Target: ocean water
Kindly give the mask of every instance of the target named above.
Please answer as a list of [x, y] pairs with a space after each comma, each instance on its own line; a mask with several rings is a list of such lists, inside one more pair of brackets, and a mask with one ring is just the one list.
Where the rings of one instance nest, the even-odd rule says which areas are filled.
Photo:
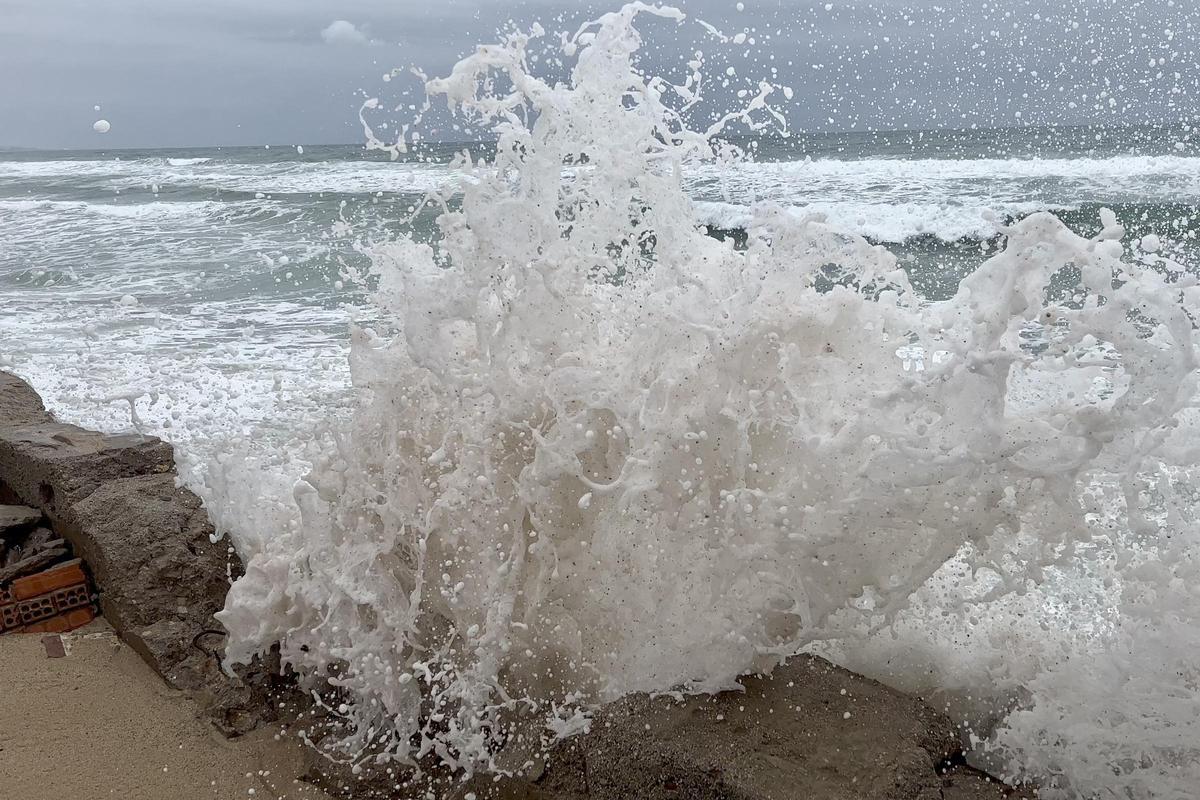
[[[136, 427], [214, 451], [225, 432], [286, 440], [309, 412], [341, 405], [348, 387], [349, 322], [370, 314], [357, 283], [341, 280], [343, 271], [365, 268], [364, 247], [403, 233], [428, 241], [438, 237], [429, 208], [414, 214], [430, 192], [446, 189], [463, 176], [449, 161], [462, 149], [486, 158], [492, 143], [432, 144], [398, 162], [361, 145], [101, 151], [0, 151], [0, 287], [6, 303], [0, 322], [0, 363], [29, 377], [63, 416], [106, 430]], [[932, 298], [947, 298], [998, 244], [998, 226], [1040, 210], [1051, 210], [1081, 234], [1098, 231], [1099, 208], [1113, 208], [1132, 238], [1153, 233], [1174, 249], [1181, 263], [1196, 267], [1200, 224], [1200, 135], [1179, 126], [809, 134], [734, 140], [753, 156], [737, 166], [698, 165], [684, 177], [697, 222], [729, 233], [745, 225], [755, 204], [776, 203], [797, 214], [816, 213], [895, 251], [917, 290]]]
[[693, 100], [697, 80], [669, 91], [637, 66], [639, 17], [679, 13], [631, 5], [552, 45], [572, 64], [570, 83], [542, 81], [521, 35], [474, 54], [425, 88], [491, 141], [376, 150], [321, 146], [103, 153], [6, 153], [0, 161], [0, 364], [30, 379], [61, 417], [103, 429], [142, 429], [177, 443], [182, 474], [248, 565], [221, 612], [232, 663], [275, 647], [311, 690], [335, 698], [331, 758], [405, 760], [429, 751], [462, 772], [495, 768], [520, 716], [558, 737], [585, 727], [590, 706], [631, 691], [720, 690], [742, 673], [806, 648], [943, 703], [962, 725], [975, 761], [1010, 779], [1039, 781], [1048, 797], [1186, 798], [1200, 779], [1200, 386], [1197, 130], [1187, 126], [782, 135], [768, 109], [778, 94], [765, 82], [729, 117], [758, 131], [693, 130], [676, 106]]

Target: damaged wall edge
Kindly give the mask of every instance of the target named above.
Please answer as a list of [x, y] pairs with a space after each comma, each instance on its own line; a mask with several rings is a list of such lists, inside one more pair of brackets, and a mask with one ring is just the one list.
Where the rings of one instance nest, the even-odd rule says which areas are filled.
[[100, 610], [115, 630], [170, 686], [193, 693], [226, 736], [250, 731], [272, 716], [270, 696], [282, 681], [264, 668], [241, 671], [241, 678], [230, 678], [219, 667], [225, 632], [212, 616], [221, 609], [231, 578], [241, 573], [241, 562], [226, 541], [212, 542], [213, 529], [196, 495], [178, 485], [172, 446], [155, 437], [132, 434], [103, 434], [56, 421], [28, 382], [0, 370], [0, 503], [19, 503], [41, 510], [55, 531], [83, 561], [99, 589]]

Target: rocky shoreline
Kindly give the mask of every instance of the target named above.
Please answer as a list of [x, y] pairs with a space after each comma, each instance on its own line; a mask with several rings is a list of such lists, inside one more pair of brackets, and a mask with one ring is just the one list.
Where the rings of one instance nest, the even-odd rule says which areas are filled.
[[[477, 776], [466, 784], [433, 768], [418, 770], [360, 763], [356, 769], [313, 752], [309, 777], [329, 793], [348, 798], [496, 798], [550, 800], [819, 798], [823, 800], [972, 800], [1037, 796], [1005, 785], [966, 765], [957, 728], [949, 717], [914, 698], [813, 656], [797, 656], [768, 676], [744, 676], [741, 691], [698, 697], [632, 695], [596, 711], [586, 732], [558, 742], [541, 730], [507, 744], [499, 760], [521, 769], [522, 777]], [[55, 421], [33, 389], [19, 378], [0, 371], [0, 544], [19, 541], [21, 552], [6, 572], [0, 552], [0, 596], [19, 580], [71, 567], [85, 576], [87, 608], [93, 603], [120, 636], [171, 686], [191, 694], [225, 736], [244, 734], [279, 716], [310, 719], [317, 712], [286, 678], [263, 666], [231, 677], [220, 668], [223, 632], [213, 616], [221, 608], [230, 582], [242, 569], [236, 553], [214, 534], [197, 496], [178, 485], [171, 446], [151, 436], [103, 434]], [[0, 634], [44, 631], [14, 624]]]

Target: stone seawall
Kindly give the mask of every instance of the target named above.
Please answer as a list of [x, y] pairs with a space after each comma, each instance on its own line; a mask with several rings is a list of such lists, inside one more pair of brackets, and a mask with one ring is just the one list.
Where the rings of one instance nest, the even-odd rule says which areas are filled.
[[170, 686], [192, 692], [212, 714], [219, 727], [231, 734], [251, 729], [270, 711], [262, 696], [268, 679], [258, 674], [243, 681], [223, 674], [219, 661], [224, 632], [212, 616], [221, 609], [231, 579], [242, 566], [225, 541], [213, 541], [213, 530], [196, 495], [177, 484], [172, 446], [152, 436], [103, 434], [56, 421], [27, 382], [0, 371], [0, 505], [30, 510], [60, 546], [55, 555], [75, 558], [97, 590], [99, 610], [118, 633]]

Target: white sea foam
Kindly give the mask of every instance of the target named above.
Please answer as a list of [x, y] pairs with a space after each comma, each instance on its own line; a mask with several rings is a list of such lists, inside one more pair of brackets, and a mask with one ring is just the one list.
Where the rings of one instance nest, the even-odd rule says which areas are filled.
[[[1117, 185], [1141, 191], [1151, 185], [1165, 191], [1174, 188], [1194, 193], [1200, 188], [1200, 157], [1127, 155], [1123, 156], [1062, 158], [938, 158], [809, 159], [794, 161], [744, 163], [727, 170], [701, 166], [695, 175], [732, 184], [741, 182], [758, 188], [773, 182], [783, 186], [834, 180], [866, 189], [883, 184], [890, 191], [908, 191], [935, 184], [959, 181], [980, 182], [996, 179], [1034, 179], [1055, 178], [1075, 181], [1098, 187]], [[1160, 185], [1164, 179], [1169, 183], [1165, 187]]]
[[[727, 165], [686, 165], [684, 186], [696, 200], [745, 207], [764, 201], [809, 210], [825, 209], [853, 228], [857, 219], [891, 218], [890, 224], [862, 225], [862, 232], [881, 241], [900, 242], [926, 232], [947, 240], [976, 237], [991, 230], [977, 222], [977, 211], [1005, 215], [1073, 207], [1081, 198], [1100, 203], [1153, 202], [1196, 203], [1200, 198], [1200, 158], [1181, 156], [1130, 156], [1030, 159], [892, 159], [884, 158], [741, 162]], [[470, 179], [469, 170], [458, 170], [439, 163], [346, 161], [241, 163], [207, 158], [0, 162], [0, 178], [42, 180], [92, 178], [96, 186], [120, 192], [154, 186], [274, 194], [367, 193], [425, 193], [442, 191]]]
[[0, 212], [53, 212], [59, 214], [84, 215], [134, 220], [165, 220], [199, 218], [229, 213], [234, 207], [231, 203], [212, 201], [128, 203], [124, 204], [32, 199], [28, 200], [0, 200]]
[[[140, 302], [149, 294], [164, 291], [163, 278], [153, 272], [122, 283], [109, 280], [94, 288], [72, 289], [73, 302], [49, 309], [31, 304], [33, 291], [7, 290], [4, 314], [0, 314], [0, 363], [29, 379], [59, 418], [97, 430], [124, 432], [134, 428], [167, 438], [177, 447], [184, 464], [203, 464], [243, 440], [251, 442], [255, 452], [277, 462], [303, 456], [290, 447], [298, 421], [315, 414], [338, 415], [348, 383], [344, 341], [339, 332], [346, 316], [337, 309], [281, 301], [202, 301], [183, 309], [163, 309]], [[132, 396], [136, 425], [128, 402], [112, 402], [110, 398]]]
[[[403, 238], [373, 249], [375, 325], [356, 329], [349, 360], [356, 397], [353, 421], [312, 423], [312, 471], [294, 483], [230, 452], [190, 473], [247, 564], [222, 613], [233, 663], [274, 646], [309, 687], [341, 692], [345, 758], [437, 756], [468, 771], [490, 767], [511, 715], [537, 715], [638, 690], [714, 690], [807, 646], [895, 682], [956, 693], [978, 739], [975, 757], [1043, 783], [1045, 797], [1185, 798], [1200, 781], [1200, 633], [1196, 331], [1200, 289], [1182, 270], [1123, 260], [1122, 229], [1107, 211], [1098, 237], [1084, 239], [1044, 212], [1004, 229], [1006, 249], [981, 264], [946, 302], [918, 298], [891, 253], [830, 222], [755, 205], [744, 251], [702, 235], [682, 175], [715, 163], [737, 175], [738, 164], [714, 153], [709, 132], [690, 132], [667, 102], [687, 102], [699, 81], [675, 89], [634, 69], [639, 13], [681, 19], [679, 12], [633, 4], [566, 39], [575, 63], [570, 83], [552, 86], [526, 70], [526, 36], [481, 49], [427, 87], [476, 127], [491, 125], [501, 139], [494, 167], [453, 166], [476, 179], [464, 184], [461, 210], [444, 212], [438, 249]], [[767, 84], [734, 119], [754, 127], [772, 123]], [[564, 177], [562, 161], [586, 156], [590, 168]], [[1014, 703], [984, 725], [997, 695]], [[420, 715], [423, 696], [439, 704], [436, 720]], [[512, 92], [481, 77], [506, 74]]]
[[24, 161], [0, 162], [0, 180], [16, 178], [45, 181], [57, 179], [91, 179], [97, 187], [117, 191], [144, 188], [153, 184], [165, 188], [201, 188], [273, 194], [362, 193], [386, 192], [422, 194], [440, 189], [463, 178], [463, 173], [452, 171], [442, 164], [353, 161], [242, 163], [204, 159], [155, 159]]
[[[818, 201], [796, 206], [788, 206], [787, 210], [798, 217], [809, 215], [821, 215], [836, 222], [842, 228], [877, 242], [903, 243], [919, 236], [930, 236], [946, 242], [990, 239], [999, 235], [1003, 225], [1017, 218], [1040, 211], [1064, 211], [1070, 208], [1059, 204], [1027, 203], [999, 203], [984, 205], [951, 205], [944, 203], [921, 203], [905, 202], [883, 204], [848, 201]], [[696, 201], [697, 219], [700, 223], [724, 229], [743, 229], [752, 222], [756, 212], [749, 206], [712, 202]]]
[[[273, 194], [368, 193], [382, 192], [423, 194], [441, 189], [463, 176], [452, 174], [443, 164], [395, 164], [372, 162], [316, 162], [260, 165], [237, 165], [236, 169], [226, 164], [203, 170], [163, 174], [162, 179], [166, 185], [217, 188], [224, 190]], [[132, 181], [116, 179], [114, 185], [134, 185]]]
[[1041, 210], [1062, 211], [1081, 203], [1193, 203], [1200, 199], [1200, 158], [1165, 156], [1116, 156], [1104, 158], [1042, 159], [873, 159], [742, 163], [726, 167], [702, 166], [690, 172], [685, 184], [692, 195], [701, 201], [702, 221], [726, 227], [741, 227], [755, 202], [771, 202], [804, 213], [824, 213], [843, 226], [877, 241], [900, 243], [924, 234], [948, 241], [988, 238], [996, 235], [996, 223]]

